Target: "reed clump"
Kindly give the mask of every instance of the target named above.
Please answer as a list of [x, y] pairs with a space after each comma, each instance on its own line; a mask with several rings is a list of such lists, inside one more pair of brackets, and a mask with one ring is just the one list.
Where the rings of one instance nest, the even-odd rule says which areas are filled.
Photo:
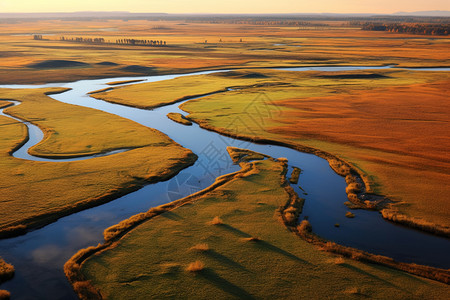
[[15, 270], [13, 265], [6, 263], [0, 256], [0, 283], [6, 281], [10, 279], [14, 276]]
[[346, 188], [346, 194], [353, 193], [355, 194], [360, 192], [362, 187], [361, 186], [359, 183], [355, 182], [350, 182]]
[[330, 167], [338, 174], [341, 176], [345, 177], [351, 174], [351, 167], [346, 163], [336, 159], [330, 159], [329, 162]]
[[10, 292], [5, 290], [0, 290], [0, 300], [9, 300], [10, 298]]
[[345, 180], [348, 185], [352, 183], [357, 183], [357, 179], [354, 175], [350, 174], [346, 176], [345, 179]]
[[201, 243], [203, 244], [198, 244], [190, 248], [191, 251], [202, 252], [206, 252], [210, 250], [209, 245], [205, 243]]
[[197, 273], [203, 271], [205, 267], [204, 263], [198, 260], [194, 262], [189, 264], [186, 269], [186, 271], [193, 273]]
[[299, 214], [299, 213], [298, 209], [292, 206], [289, 206], [288, 208], [283, 211], [285, 220], [289, 224], [293, 224], [297, 221]]
[[353, 213], [348, 211], [349, 212], [346, 212], [345, 216], [348, 218], [354, 218], [355, 216]]
[[301, 235], [302, 234], [308, 234], [312, 232], [312, 227], [309, 221], [307, 220], [302, 220], [300, 224], [298, 225], [298, 229]]
[[335, 257], [334, 264], [338, 265], [342, 265], [345, 264], [345, 259], [342, 257], [337, 257], [336, 259]]
[[215, 217], [214, 217], [212, 221], [208, 224], [215, 225], [222, 225], [223, 223], [222, 219], [218, 216], [217, 216]]

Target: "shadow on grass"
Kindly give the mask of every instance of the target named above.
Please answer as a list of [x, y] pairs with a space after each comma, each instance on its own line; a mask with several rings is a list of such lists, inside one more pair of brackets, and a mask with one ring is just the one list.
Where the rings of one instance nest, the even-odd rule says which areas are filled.
[[[345, 263], [340, 265], [352, 271], [357, 272], [366, 276], [382, 282], [387, 285], [406, 291], [406, 290], [400, 288], [391, 282], [389, 281], [372, 274], [359, 268], [349, 264]], [[394, 270], [388, 269], [388, 270], [392, 271], [396, 271]], [[373, 266], [377, 266], [375, 265], [370, 265]], [[386, 269], [382, 270], [385, 271], [386, 271]]]
[[218, 226], [220, 228], [224, 229], [238, 236], [248, 238], [252, 236], [242, 231], [227, 224], [221, 224], [219, 225], [215, 225]]
[[215, 251], [210, 249], [204, 253], [209, 257], [214, 259], [220, 262], [228, 265], [232, 267], [237, 268], [244, 271], [249, 272], [246, 268], [237, 262], [231, 259], [226, 256]]
[[[275, 246], [272, 244], [263, 240], [253, 241], [249, 241], [249, 243], [253, 243], [258, 247], [263, 250], [267, 250], [275, 252], [285, 256], [293, 260], [304, 263], [305, 264], [311, 264], [311, 263], [300, 258], [291, 253], [280, 248]], [[245, 238], [249, 238], [252, 236], [240, 230], [227, 224], [220, 224], [219, 227], [224, 229], [240, 237]]]
[[272, 251], [285, 256], [290, 259], [307, 264], [312, 264], [309, 262], [304, 260], [289, 252], [278, 247], [263, 240], [258, 240], [260, 241], [255, 242], [256, 247], [257, 246], [263, 250], [267, 250]]
[[207, 281], [230, 295], [240, 299], [256, 299], [245, 290], [238, 286], [219, 276], [217, 273], [210, 269], [203, 269], [198, 275]]
[[180, 221], [184, 220], [184, 218], [175, 213], [171, 211], [167, 211], [163, 213], [160, 216], [176, 221]]

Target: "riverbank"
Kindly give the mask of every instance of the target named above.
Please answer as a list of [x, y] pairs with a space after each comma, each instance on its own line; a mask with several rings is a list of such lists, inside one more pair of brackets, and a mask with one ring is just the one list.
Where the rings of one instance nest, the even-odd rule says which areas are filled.
[[[437, 73], [407, 72], [386, 70], [359, 72], [315, 72], [298, 74], [295, 82], [288, 86], [276, 86], [251, 88], [219, 94], [183, 103], [181, 108], [189, 113], [188, 118], [206, 128], [226, 135], [269, 143], [273, 141], [284, 143], [306, 152], [322, 154], [324, 158], [329, 154], [351, 166], [353, 171], [359, 174], [365, 185], [366, 194], [357, 205], [372, 208], [364, 201], [371, 200], [373, 194], [390, 199], [389, 210], [384, 213], [385, 217], [406, 225], [448, 237], [450, 232], [447, 211], [447, 195], [450, 190], [444, 182], [450, 182], [448, 161], [446, 157], [444, 136], [448, 126], [448, 106], [445, 101], [448, 77], [447, 72]], [[377, 75], [377, 79], [370, 79], [370, 83], [364, 78], [366, 74]], [[421, 114], [417, 113], [414, 107], [422, 107]], [[395, 111], [403, 111], [400, 116]], [[435, 110], [439, 105], [440, 113]]]
[[[448, 286], [424, 279], [420, 280], [395, 270], [345, 259], [342, 261], [317, 250], [310, 244], [295, 236], [283, 225], [282, 218], [290, 214], [294, 223], [302, 202], [286, 182], [287, 165], [285, 160], [267, 160], [241, 163], [242, 170], [220, 178], [213, 186], [197, 194], [157, 208], [131, 218], [104, 231], [105, 244], [82, 250], [72, 257], [65, 267], [66, 274], [82, 299], [99, 297], [120, 298], [124, 295], [143, 295], [154, 297], [176, 295], [181, 298], [193, 296], [200, 297], [213, 294], [219, 299], [233, 297], [257, 298], [270, 296], [276, 298], [282, 297], [288, 299], [301, 295], [305, 297], [344, 297], [350, 294], [358, 294], [380, 299], [394, 295], [400, 299], [406, 296], [413, 299], [448, 292]], [[204, 266], [193, 275], [184, 270], [193, 261], [201, 261]], [[341, 281], [344, 273], [347, 280]], [[178, 284], [173, 284], [175, 278]], [[328, 284], [324, 286], [324, 279]]]
[[[0, 257], [0, 284], [10, 279], [14, 276], [15, 271], [13, 266], [7, 263]], [[4, 300], [8, 300], [10, 298], [10, 294], [8, 291], [4, 290], [0, 290], [0, 299]]]
[[[184, 103], [182, 107], [191, 113], [190, 117], [204, 128], [227, 134], [232, 137], [272, 144], [276, 141], [295, 149], [318, 155], [332, 161], [344, 162], [344, 166], [351, 166], [350, 173], [357, 174], [363, 189], [357, 193], [349, 193], [351, 208], [361, 208], [383, 210], [383, 217], [389, 220], [432, 233], [448, 237], [450, 232], [447, 215], [439, 207], [446, 206], [446, 194], [443, 190], [441, 182], [447, 178], [448, 166], [441, 147], [437, 147], [445, 117], [433, 113], [433, 103], [442, 102], [438, 87], [446, 89], [439, 82], [447, 77], [446, 72], [413, 72], [390, 69], [380, 70], [365, 70], [338, 72], [339, 68], [325, 72], [292, 72], [269, 70], [243, 70], [182, 77], [166, 81], [145, 83], [122, 87], [96, 95], [98, 99], [129, 106], [149, 109], [181, 101], [187, 98], [186, 94], [198, 94], [199, 98]], [[427, 123], [413, 112], [405, 102], [420, 93], [424, 94]], [[396, 128], [395, 134], [403, 143], [392, 143], [389, 130], [377, 125], [383, 119]], [[405, 116], [400, 118], [392, 113], [402, 108]], [[350, 100], [352, 92], [359, 96], [358, 101]], [[385, 98], [399, 94], [395, 102]], [[420, 133], [431, 131], [437, 134], [424, 136]], [[357, 126], [365, 126], [363, 131], [354, 131]], [[371, 107], [366, 110], [357, 109], [360, 105]], [[381, 113], [377, 100], [384, 104]], [[410, 189], [410, 182], [415, 182], [415, 190]], [[418, 105], [424, 101], [419, 99], [414, 102]], [[413, 88], [415, 92], [408, 92], [407, 88]], [[339, 110], [333, 109], [338, 104]], [[352, 109], [351, 101], [355, 102]], [[434, 138], [435, 142], [427, 141]]]

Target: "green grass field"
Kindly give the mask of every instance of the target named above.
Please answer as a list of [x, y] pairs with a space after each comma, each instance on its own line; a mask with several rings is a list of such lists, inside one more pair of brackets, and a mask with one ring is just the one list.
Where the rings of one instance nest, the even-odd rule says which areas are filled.
[[10, 99], [21, 101], [20, 105], [5, 109], [8, 113], [32, 122], [43, 130], [45, 134], [44, 140], [31, 149], [30, 153], [42, 156], [75, 156], [100, 153], [115, 149], [128, 148], [132, 150], [114, 155], [73, 162], [43, 162], [22, 160], [11, 156], [10, 152], [23, 142], [27, 135], [26, 127], [21, 123], [6, 117], [0, 117], [0, 127], [4, 129], [0, 141], [0, 190], [2, 194], [0, 202], [0, 231], [4, 234], [22, 232], [27, 227], [43, 225], [57, 218], [93, 205], [103, 203], [125, 193], [136, 189], [149, 182], [165, 179], [194, 162], [196, 158], [191, 151], [180, 146], [158, 131], [150, 129], [128, 120], [96, 110], [61, 103], [48, 97], [44, 93], [55, 92], [61, 89], [43, 89], [13, 90], [1, 89], [2, 99]]
[[143, 298], [210, 299], [212, 294], [217, 299], [358, 299], [362, 297], [377, 299], [440, 299], [449, 293], [449, 286], [383, 267], [356, 262], [319, 251], [313, 246], [287, 230], [280, 220], [280, 214], [277, 209], [291, 199], [285, 188], [286, 165], [284, 161], [265, 160], [241, 164], [243, 170], [226, 183], [202, 196], [196, 197], [189, 203], [150, 219], [132, 230], [108, 248], [89, 258], [81, 266], [81, 274], [98, 289], [103, 297], [108, 299]]

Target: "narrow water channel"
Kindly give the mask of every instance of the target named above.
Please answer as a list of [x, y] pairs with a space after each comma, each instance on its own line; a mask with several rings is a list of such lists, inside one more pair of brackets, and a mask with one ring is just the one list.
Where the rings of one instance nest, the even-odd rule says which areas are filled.
[[[347, 200], [345, 189], [345, 180], [333, 172], [325, 160], [310, 154], [302, 153], [285, 147], [255, 144], [226, 137], [200, 128], [197, 124], [186, 126], [173, 122], [166, 117], [167, 112], [178, 112], [187, 115], [177, 107], [182, 103], [173, 104], [152, 110], [144, 110], [93, 99], [86, 93], [107, 87], [107, 82], [142, 79], [148, 82], [174, 78], [181, 75], [134, 77], [92, 80], [35, 86], [0, 86], [7, 88], [32, 88], [54, 86], [73, 88], [71, 91], [50, 96], [61, 102], [89, 107], [118, 115], [163, 132], [175, 141], [198, 155], [197, 162], [170, 180], [145, 186], [141, 189], [106, 204], [65, 217], [56, 222], [22, 236], [10, 239], [0, 240], [0, 256], [16, 267], [16, 275], [12, 280], [2, 284], [1, 288], [11, 291], [13, 299], [77, 299], [65, 277], [62, 268], [65, 262], [79, 249], [103, 242], [102, 233], [104, 229], [140, 212], [146, 211], [152, 207], [178, 199], [209, 186], [217, 176], [236, 171], [240, 167], [233, 165], [226, 151], [228, 145], [257, 151], [275, 157], [288, 157], [290, 167], [296, 166], [302, 169], [299, 183], [307, 195], [296, 185], [292, 185], [299, 195], [306, 199], [303, 214], [308, 217], [313, 227], [313, 231], [323, 237], [341, 244], [392, 257], [398, 261], [413, 262], [450, 269], [450, 240], [397, 225], [383, 220], [378, 212], [356, 210], [354, 219], [345, 218], [345, 213], [348, 209], [343, 203]], [[318, 69], [322, 71], [337, 71], [335, 67]], [[334, 223], [341, 223], [339, 228], [334, 227]], [[305, 71], [311, 68], [304, 68], [296, 71]], [[344, 70], [353, 70], [347, 66]], [[203, 74], [212, 72], [195, 73]]]

